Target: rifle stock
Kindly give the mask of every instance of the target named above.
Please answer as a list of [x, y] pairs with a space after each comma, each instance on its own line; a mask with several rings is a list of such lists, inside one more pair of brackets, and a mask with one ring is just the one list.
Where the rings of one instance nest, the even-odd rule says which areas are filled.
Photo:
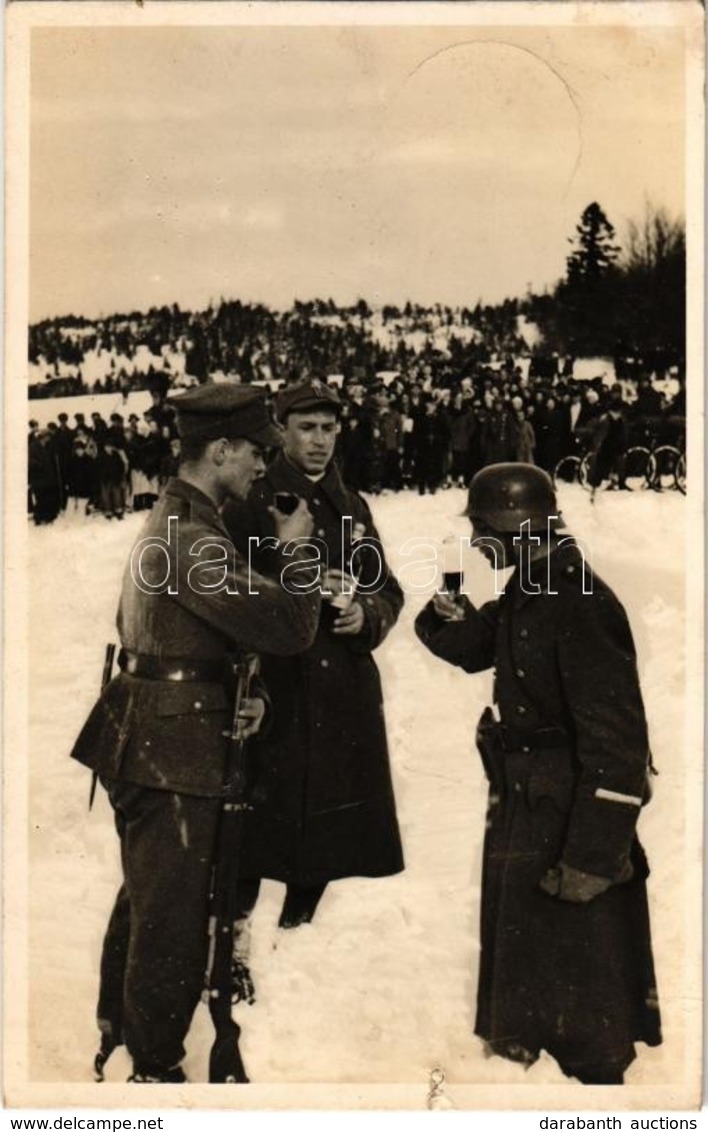
[[239, 716], [244, 701], [249, 695], [251, 681], [257, 669], [257, 657], [240, 657], [234, 664], [236, 684], [232, 722], [224, 781], [224, 795], [218, 830], [216, 851], [213, 869], [208, 928], [208, 953], [203, 999], [208, 1005], [216, 1035], [210, 1052], [209, 1083], [249, 1083], [239, 1048], [240, 1029], [231, 1016], [232, 991], [231, 974], [236, 889], [240, 851], [243, 834], [243, 815], [245, 808], [244, 724]]

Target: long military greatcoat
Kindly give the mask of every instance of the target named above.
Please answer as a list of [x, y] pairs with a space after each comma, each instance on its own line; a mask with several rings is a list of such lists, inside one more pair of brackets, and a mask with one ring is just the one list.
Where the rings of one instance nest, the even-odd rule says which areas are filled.
[[[534, 1054], [546, 1048], [568, 1073], [613, 1065], [620, 1073], [633, 1060], [635, 1039], [654, 1045], [661, 1041], [645, 886], [649, 868], [634, 831], [644, 793], [648, 758], [648, 737], [631, 633], [623, 608], [608, 586], [584, 564], [578, 548], [569, 540], [548, 558], [534, 563], [522, 587], [517, 568], [502, 597], [477, 609], [468, 603], [464, 620], [445, 623], [429, 604], [417, 617], [416, 633], [431, 652], [472, 674], [495, 667], [495, 699], [506, 739], [491, 750], [483, 743], [490, 794], [482, 880], [481, 958], [475, 1031], [501, 1053], [516, 1045]], [[631, 860], [634, 876], [585, 904], [567, 903], [542, 891], [538, 881], [561, 860], [583, 872], [618, 881]]]
[[[396, 622], [403, 600], [401, 589], [387, 567], [367, 503], [344, 485], [334, 464], [319, 482], [312, 482], [279, 453], [243, 507], [227, 507], [224, 517], [233, 541], [246, 553], [249, 538], [273, 536], [275, 527], [268, 509], [276, 491], [288, 491], [306, 499], [315, 520], [313, 536], [325, 544], [329, 568], [342, 568], [342, 518], [352, 520], [345, 532], [361, 521], [367, 537], [376, 541], [381, 552], [381, 576], [377, 584], [378, 559], [370, 546], [361, 552], [362, 572], [358, 596], [365, 613], [364, 630], [356, 636], [336, 636], [332, 634], [333, 612], [323, 600], [319, 627], [313, 645], [296, 657], [264, 656], [262, 671], [273, 703], [273, 723], [266, 736], [250, 744], [253, 812], [247, 816], [241, 875], [312, 885], [347, 876], [385, 876], [402, 870], [403, 862], [389, 763], [380, 678], [372, 653]], [[265, 573], [274, 569], [267, 550], [253, 558]]]

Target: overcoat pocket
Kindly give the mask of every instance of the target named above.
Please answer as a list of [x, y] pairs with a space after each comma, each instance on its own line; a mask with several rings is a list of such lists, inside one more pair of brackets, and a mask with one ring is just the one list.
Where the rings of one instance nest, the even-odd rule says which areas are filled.
[[533, 810], [544, 798], [552, 801], [558, 810], [564, 814], [568, 813], [572, 805], [575, 789], [575, 780], [569, 752], [564, 749], [538, 750], [531, 756], [533, 760], [532, 768], [527, 780], [526, 795], [529, 806]]

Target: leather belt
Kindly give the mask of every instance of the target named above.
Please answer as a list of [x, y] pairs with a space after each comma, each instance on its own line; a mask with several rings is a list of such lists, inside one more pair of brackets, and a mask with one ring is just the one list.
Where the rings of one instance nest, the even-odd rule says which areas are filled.
[[122, 648], [118, 655], [118, 665], [121, 671], [140, 678], [161, 681], [207, 682], [222, 683], [227, 675], [227, 667], [224, 659], [204, 660], [197, 660], [193, 658], [165, 657], [136, 653]]
[[519, 752], [535, 750], [560, 748], [569, 745], [569, 734], [561, 728], [543, 728], [532, 731], [523, 731], [498, 723], [496, 729], [500, 739], [503, 749], [508, 752]]

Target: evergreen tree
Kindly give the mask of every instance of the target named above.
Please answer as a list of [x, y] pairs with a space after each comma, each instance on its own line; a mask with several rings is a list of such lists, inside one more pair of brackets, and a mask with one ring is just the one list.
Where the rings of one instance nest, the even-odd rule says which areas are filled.
[[576, 228], [576, 236], [568, 241], [576, 246], [567, 259], [567, 283], [593, 282], [608, 276], [617, 260], [620, 249], [615, 242], [615, 230], [599, 204], [594, 202], [586, 207]]
[[559, 335], [572, 355], [612, 355], [617, 337], [617, 294], [618, 274], [616, 263], [620, 250], [615, 241], [615, 230], [599, 204], [592, 202], [583, 212], [574, 237], [569, 240], [575, 246], [567, 260], [566, 279], [558, 285], [554, 297], [558, 306], [557, 317]]

